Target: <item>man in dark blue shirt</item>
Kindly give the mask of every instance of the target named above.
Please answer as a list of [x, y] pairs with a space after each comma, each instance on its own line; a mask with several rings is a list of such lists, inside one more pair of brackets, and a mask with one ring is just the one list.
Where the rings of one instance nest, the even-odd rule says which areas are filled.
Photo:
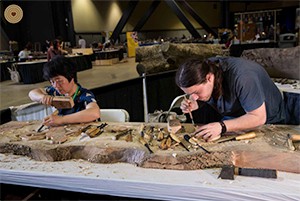
[[199, 108], [197, 101], [201, 102], [205, 102], [214, 108], [224, 118], [219, 122], [213, 122], [197, 128], [198, 136], [206, 140], [210, 141], [219, 137], [222, 133], [250, 129], [257, 127], [266, 123], [283, 123], [285, 115], [283, 99], [279, 90], [273, 82], [263, 67], [254, 62], [240, 58], [230, 57], [215, 57], [207, 59], [203, 62], [197, 59], [190, 59], [183, 63], [179, 68], [176, 75], [176, 83], [185, 93], [189, 95], [189, 99], [182, 101], [181, 108], [184, 113], [195, 110]]

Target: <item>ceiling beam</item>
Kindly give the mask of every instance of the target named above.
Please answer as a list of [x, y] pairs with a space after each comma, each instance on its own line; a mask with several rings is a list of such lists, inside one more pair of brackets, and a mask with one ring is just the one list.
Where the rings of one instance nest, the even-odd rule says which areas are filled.
[[114, 30], [110, 38], [114, 44], [116, 40], [117, 40], [122, 31], [128, 20], [132, 14], [135, 8], [139, 1], [135, 0], [129, 1], [127, 9], [124, 11], [122, 16]]
[[157, 8], [161, 1], [159, 0], [154, 0], [143, 16], [141, 18], [133, 30], [134, 31], [140, 31], [142, 27], [143, 27], [146, 22], [150, 17], [155, 10]]
[[218, 34], [205, 23], [201, 18], [195, 11], [185, 0], [180, 0], [182, 1], [178, 1], [188, 12], [205, 30], [209, 33], [210, 33], [216, 38], [218, 38]]
[[177, 16], [179, 19], [184, 25], [194, 38], [201, 38], [200, 34], [198, 32], [189, 21], [185, 15], [175, 1], [176, 0], [165, 0], [166, 3]]

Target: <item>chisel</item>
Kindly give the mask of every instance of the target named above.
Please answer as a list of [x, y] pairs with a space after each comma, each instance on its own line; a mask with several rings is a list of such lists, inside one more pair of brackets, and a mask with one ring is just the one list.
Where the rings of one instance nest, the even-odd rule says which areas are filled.
[[226, 165], [222, 167], [220, 174], [218, 178], [225, 179], [234, 180], [234, 175], [249, 176], [254, 177], [273, 178], [277, 178], [277, 171], [272, 169], [246, 168], [234, 167], [236, 166], [230, 165]]
[[189, 152], [189, 150], [183, 143], [174, 133], [170, 133], [170, 137], [175, 141], [181, 145], [183, 147]]
[[[41, 132], [41, 131], [45, 125], [43, 123], [37, 130], [38, 133]], [[58, 115], [58, 110], [56, 110], [50, 115]]]
[[144, 136], [144, 132], [142, 131], [140, 132], [140, 136], [139, 140], [142, 145], [144, 145], [149, 151], [151, 155], [153, 152], [150, 148], [148, 143], [145, 141]]
[[254, 132], [251, 132], [237, 136], [234, 136], [223, 139], [220, 139], [215, 142], [220, 143], [230, 141], [237, 141], [242, 140], [251, 139], [256, 137], [256, 133]]
[[184, 139], [190, 143], [199, 147], [207, 153], [211, 153], [203, 147], [194, 140], [193, 141], [193, 137], [192, 139], [189, 135], [185, 134], [187, 135], [184, 135]]

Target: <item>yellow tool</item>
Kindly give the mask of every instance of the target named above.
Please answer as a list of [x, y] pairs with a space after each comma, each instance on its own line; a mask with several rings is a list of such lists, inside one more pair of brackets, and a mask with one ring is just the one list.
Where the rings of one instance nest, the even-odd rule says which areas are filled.
[[237, 136], [233, 136], [228, 138], [216, 140], [218, 141], [215, 142], [219, 143], [229, 141], [233, 141], [231, 140], [236, 141], [250, 139], [254, 138], [256, 137], [256, 133], [254, 132], [251, 132]]

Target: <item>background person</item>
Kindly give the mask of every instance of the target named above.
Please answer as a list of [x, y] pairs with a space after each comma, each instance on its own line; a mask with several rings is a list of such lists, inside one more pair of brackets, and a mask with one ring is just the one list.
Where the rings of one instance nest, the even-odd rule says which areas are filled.
[[82, 87], [77, 81], [76, 71], [76, 67], [66, 58], [62, 56], [55, 56], [51, 61], [45, 64], [43, 69], [44, 79], [50, 81], [51, 85], [43, 89], [42, 88], [34, 89], [29, 92], [29, 96], [31, 100], [47, 105], [52, 106], [52, 96], [68, 96], [73, 98], [74, 102], [73, 108], [69, 109], [59, 109], [58, 115], [51, 115], [43, 120], [43, 124], [47, 126], [56, 126], [66, 124], [91, 122], [96, 120], [100, 118], [100, 109], [96, 101], [94, 94], [90, 91]]
[[79, 37], [78, 44], [80, 48], [86, 48], [86, 43], [85, 39], [83, 39], [80, 35]]
[[230, 132], [242, 130], [252, 129], [266, 123], [274, 124], [275, 123], [284, 123], [285, 114], [282, 96], [280, 92], [263, 67], [256, 63], [242, 58], [226, 57], [213, 57], [202, 62], [198, 59], [189, 59], [179, 67], [176, 76], [176, 83], [185, 93], [189, 95], [189, 99], [182, 101], [181, 108], [184, 113], [191, 111], [197, 110], [199, 107], [198, 103], [207, 103], [219, 113], [224, 118], [219, 122], [212, 122], [196, 128], [197, 136], [209, 141], [216, 139], [222, 134], [228, 131]]
[[25, 61], [30, 57], [28, 56], [32, 53], [31, 52], [27, 45], [26, 45], [23, 50], [20, 51], [18, 55], [18, 60], [21, 62]]
[[63, 55], [63, 50], [62, 52], [60, 41], [56, 39], [54, 40], [50, 43], [50, 46], [47, 51], [47, 61], [49, 61], [54, 57], [57, 55]]

